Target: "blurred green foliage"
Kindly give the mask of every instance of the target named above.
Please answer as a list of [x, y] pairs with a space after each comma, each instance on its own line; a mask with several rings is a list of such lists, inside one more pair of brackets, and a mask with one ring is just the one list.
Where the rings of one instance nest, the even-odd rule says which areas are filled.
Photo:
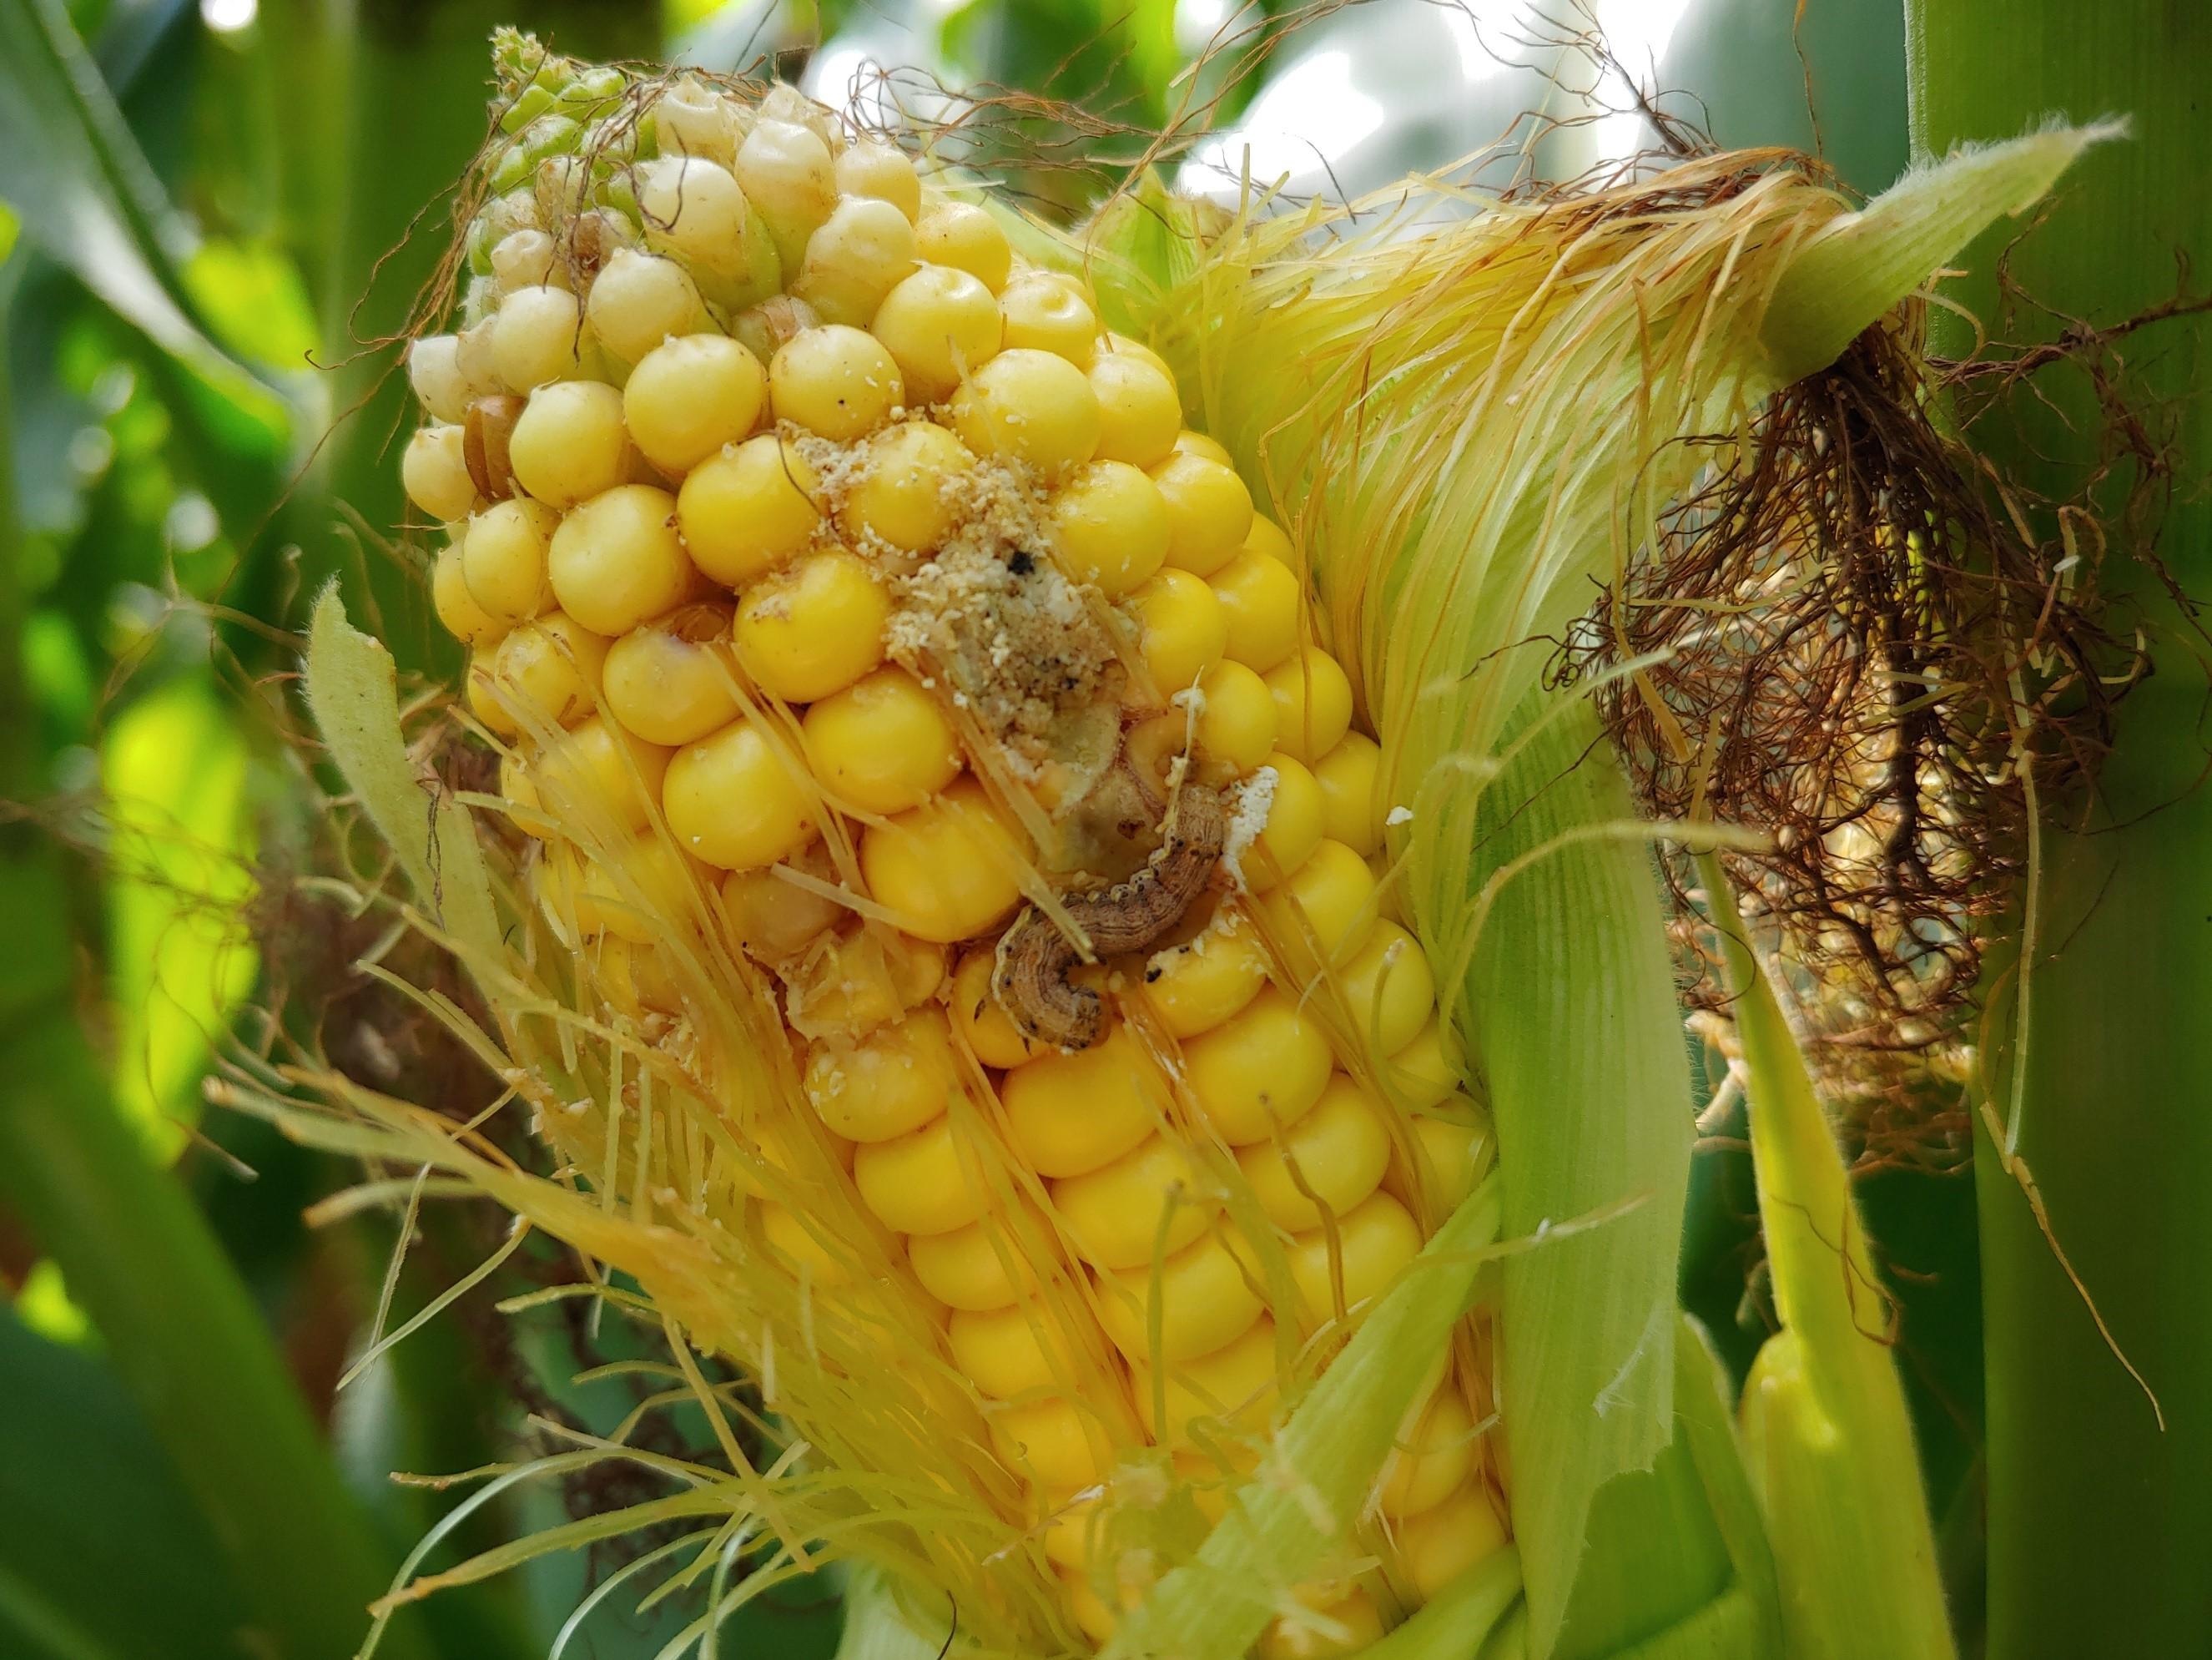
[[[930, 79], [1073, 100], [1099, 123], [1139, 130], [1180, 119], [1231, 119], [1261, 81], [1235, 53], [1193, 65], [1214, 30], [1204, 9], [1170, 0], [976, 0], [902, 8], [870, 0], [622, 7], [568, 0], [443, 0], [330, 9], [281, 0], [0, 0], [0, 316], [9, 469], [0, 482], [0, 890], [23, 961], [0, 976], [0, 1036], [52, 1110], [0, 1104], [0, 1147], [86, 1150], [70, 1127], [118, 1126], [142, 1159], [100, 1204], [44, 1205], [67, 1185], [20, 1169], [0, 1179], [0, 1373], [14, 1410], [0, 1415], [0, 1651], [49, 1660], [273, 1653], [321, 1660], [298, 1633], [365, 1624], [343, 1572], [308, 1567], [290, 1613], [277, 1614], [207, 1486], [206, 1447], [234, 1449], [239, 1491], [258, 1470], [289, 1496], [382, 1577], [455, 1498], [388, 1481], [392, 1469], [456, 1472], [544, 1447], [526, 1412], [604, 1432], [637, 1405], [633, 1380], [572, 1381], [605, 1362], [652, 1362], [658, 1335], [574, 1319], [556, 1304], [507, 1321], [491, 1304], [564, 1273], [534, 1247], [347, 1389], [333, 1386], [375, 1317], [394, 1227], [392, 1207], [311, 1230], [304, 1213], [356, 1177], [253, 1122], [200, 1112], [201, 1081], [227, 1032], [266, 1035], [249, 1009], [280, 985], [295, 991], [295, 1037], [343, 1035], [363, 1017], [338, 918], [282, 903], [253, 875], [307, 866], [319, 836], [283, 717], [305, 598], [340, 574], [409, 668], [443, 668], [411, 551], [393, 541], [405, 391], [390, 350], [444, 240], [446, 192], [482, 137], [485, 38], [494, 22], [522, 21], [577, 53], [648, 58], [672, 38], [717, 68], [766, 55], [795, 76], [821, 41], [902, 52]], [[631, 1558], [575, 1553], [433, 1598], [386, 1651], [492, 1660], [546, 1652], [581, 1599]], [[1853, 183], [1876, 188], [1903, 154], [1895, 7], [1865, 0], [1866, 40], [1820, 7], [1820, 133]], [[1695, 5], [1666, 76], [1692, 88], [1729, 142], [1805, 141], [1773, 32]], [[1692, 1220], [1684, 1293], [1740, 1368], [1758, 1334], [1748, 1177], [1717, 1146]], [[500, 1243], [496, 1218], [430, 1204], [392, 1290], [392, 1325], [470, 1270]], [[659, 1653], [704, 1606], [700, 1586], [641, 1614], [643, 1572], [597, 1605], [570, 1650], [606, 1659]], [[643, 1495], [526, 1481], [461, 1527], [440, 1562]], [[217, 1389], [204, 1420], [179, 1420], [166, 1379], [262, 1368], [325, 1444], [287, 1451]], [[744, 1612], [728, 1633], [791, 1660], [828, 1651], [838, 1624], [824, 1593]], [[1066, 123], [1030, 112], [986, 127], [979, 164], [1067, 137]], [[1931, 1408], [1922, 1421], [1931, 1464], [1970, 1499], [1972, 1444]], [[155, 1317], [234, 1305], [236, 1353], [192, 1353], [193, 1319]], [[1049, 170], [1018, 182], [1070, 208], [1087, 185]], [[1265, 0], [1228, 26], [1264, 32], [1296, 9]], [[136, 1202], [149, 1182], [190, 1198], [172, 1213]], [[1950, 1402], [1960, 1364], [1948, 1347], [1935, 1364]], [[1947, 1237], [1914, 1265], [1959, 1260]], [[676, 1417], [671, 1450], [706, 1439]]]

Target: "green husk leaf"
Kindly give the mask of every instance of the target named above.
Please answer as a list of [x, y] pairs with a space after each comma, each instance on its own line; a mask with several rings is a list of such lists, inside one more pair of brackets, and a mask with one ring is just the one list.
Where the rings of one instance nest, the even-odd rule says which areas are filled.
[[[1238, 1660], [1280, 1609], [1285, 1594], [1345, 1541], [1413, 1402], [1472, 1296], [1479, 1268], [1495, 1254], [1499, 1207], [1494, 1182], [1486, 1180], [1443, 1225], [1279, 1430], [1266, 1464], [1243, 1487], [1194, 1560], [1164, 1576], [1101, 1651], [1104, 1660], [1172, 1655], [1179, 1660]], [[1510, 1590], [1499, 1584], [1481, 1604], [1496, 1619], [1511, 1601]]]
[[1954, 1655], [1909, 1416], [1887, 1331], [1888, 1308], [1842, 1159], [1779, 1002], [1749, 947], [1725, 873], [1710, 854], [1699, 863], [1722, 947], [1747, 1076], [1751, 1135], [1773, 1298], [1783, 1328], [1762, 1349], [1745, 1388], [1745, 1436], [1774, 1534], [1790, 1653], [1813, 1660], [1869, 1653], [1942, 1660]]
[[501, 960], [501, 938], [486, 869], [468, 816], [432, 775], [412, 763], [401, 739], [394, 660], [380, 642], [350, 626], [334, 581], [319, 595], [313, 608], [306, 671], [307, 699], [332, 757], [386, 843], [395, 851], [427, 913], [480, 964]]

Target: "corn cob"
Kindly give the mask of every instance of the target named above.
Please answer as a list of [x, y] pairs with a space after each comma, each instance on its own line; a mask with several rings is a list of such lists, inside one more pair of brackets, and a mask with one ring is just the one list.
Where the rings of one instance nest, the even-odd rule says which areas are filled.
[[[1283, 1372], [1328, 1353], [1472, 1186], [1487, 1144], [1437, 1020], [1434, 974], [1390, 899], [1377, 749], [1309, 599], [1298, 553], [1213, 441], [1191, 429], [1167, 364], [1103, 326], [1085, 283], [1019, 258], [996, 218], [782, 87], [754, 100], [701, 79], [637, 89], [507, 42], [508, 146], [467, 238], [471, 277], [458, 332], [416, 339], [409, 369], [426, 415], [401, 463], [409, 498], [447, 532], [430, 579], [438, 617], [470, 650], [466, 706], [502, 754], [502, 797], [526, 836], [530, 890], [593, 1000], [684, 1057], [753, 1161], [728, 1187], [729, 1219], [825, 1305], [864, 1304], [837, 1233], [853, 1200], [903, 1262], [921, 1329], [977, 1394], [1023, 1529], [1060, 1579], [1074, 1625], [1102, 1643], [1148, 1571], [1116, 1520], [1132, 1449], [1164, 1452], [1205, 1511], [1250, 1468]], [[1504, 1541], [1477, 1347], [1469, 1341], [1424, 1395], [1374, 1493], [1370, 1559], [1307, 1588], [1261, 1645], [1271, 1655], [1351, 1652]], [[696, 950], [729, 953], [800, 1085], [780, 1104], [761, 1099], [757, 1031], [703, 1031], [684, 963]]]

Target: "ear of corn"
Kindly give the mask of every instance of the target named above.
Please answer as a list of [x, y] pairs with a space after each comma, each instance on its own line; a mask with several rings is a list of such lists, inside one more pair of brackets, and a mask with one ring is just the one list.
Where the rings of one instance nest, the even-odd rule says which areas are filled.
[[[1595, 733], [1581, 702], [1550, 702], [1518, 642], [1565, 622], [1665, 494], [1662, 441], [1746, 410], [1770, 382], [1756, 323], [1714, 313], [1724, 272], [1764, 297], [1844, 210], [1795, 175], [1679, 180], [1686, 196], [1496, 214], [1415, 239], [1356, 234], [1316, 252], [1328, 217], [1238, 220], [1206, 246], [1167, 228], [1145, 252], [1161, 301], [1141, 319], [1183, 372], [1098, 322], [1099, 290], [1014, 252], [995, 222], [792, 93], [610, 78], [504, 43], [507, 121], [456, 333], [417, 341], [410, 367], [429, 420], [404, 462], [410, 496], [449, 529], [431, 581], [441, 618], [473, 648], [467, 708], [503, 758], [501, 792], [465, 804], [513, 824], [487, 864], [460, 806], [422, 797], [398, 750], [388, 660], [320, 606], [310, 692], [334, 753], [497, 1015], [495, 1054], [561, 1165], [551, 1183], [505, 1169], [487, 1145], [341, 1086], [350, 1122], [312, 1133], [441, 1164], [641, 1286], [686, 1337], [757, 1374], [782, 1456], [708, 1485], [730, 1542], [758, 1537], [748, 1595], [833, 1554], [877, 1564], [908, 1614], [950, 1599], [974, 1652], [1320, 1656], [1359, 1650], [1446, 1588], [1498, 1619], [1527, 1564], [1532, 1649], [1553, 1646], [1600, 1488], [1659, 1459], [1678, 1410], [1671, 1264], [1688, 1134], [1680, 1041], [1649, 879], [1618, 778], [1601, 766], [1544, 790]], [[1771, 1605], [1737, 1513], [1701, 1544], [1729, 1652], [1758, 1652]], [[1494, 1436], [1487, 1316], [1460, 1317], [1498, 1217], [1526, 1249], [1504, 1270], [1506, 1442]], [[1697, 1438], [1661, 1476], [1700, 1506], [1728, 1483]], [[1490, 1117], [1463, 1088], [1473, 1039], [1510, 1144], [1492, 1183]], [[1182, 427], [1188, 404], [1235, 449]]]

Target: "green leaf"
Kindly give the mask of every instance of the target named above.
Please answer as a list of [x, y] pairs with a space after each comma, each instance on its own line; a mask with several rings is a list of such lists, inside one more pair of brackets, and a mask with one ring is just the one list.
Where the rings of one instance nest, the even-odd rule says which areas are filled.
[[1889, 1314], [1842, 1158], [1778, 999], [1753, 954], [1717, 855], [1700, 857], [1700, 875], [1723, 947], [1728, 988], [1747, 1077], [1753, 1153], [1775, 1304], [1783, 1328], [1760, 1352], [1746, 1389], [1743, 1410], [1751, 1466], [1762, 1487], [1772, 1529], [1790, 1653], [1812, 1660], [1876, 1653], [1902, 1660], [1946, 1660], [1954, 1653], [1911, 1425], [1890, 1341]]

